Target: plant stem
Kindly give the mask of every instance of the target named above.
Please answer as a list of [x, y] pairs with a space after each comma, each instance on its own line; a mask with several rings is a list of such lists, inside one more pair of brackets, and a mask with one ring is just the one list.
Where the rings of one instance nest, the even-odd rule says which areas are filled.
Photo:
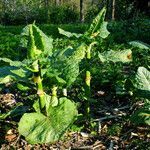
[[51, 90], [52, 92], [51, 101], [53, 106], [57, 106], [58, 102], [57, 93], [57, 87], [55, 86], [53, 86]]
[[44, 102], [44, 93], [43, 89], [42, 80], [40, 76], [38, 76], [39, 80], [38, 78], [37, 87], [37, 94], [39, 97], [39, 101], [40, 111], [42, 108], [42, 102]]
[[38, 65], [33, 66], [37, 68], [36, 69], [38, 68], [37, 72], [34, 72], [33, 80], [35, 84], [36, 82], [37, 88], [37, 94], [39, 98], [39, 102], [40, 112], [42, 109], [42, 102], [44, 102], [44, 92], [42, 82], [41, 73], [39, 64], [39, 60], [37, 64]]
[[63, 96], [66, 96], [67, 98], [67, 89], [65, 88], [63, 88]]
[[57, 97], [57, 88], [58, 87], [54, 86], [52, 88], [52, 97]]
[[86, 98], [85, 109], [85, 116], [88, 118], [86, 119], [90, 121], [90, 104], [89, 100], [91, 96], [90, 84], [91, 80], [91, 74], [89, 70], [90, 69], [90, 65], [88, 64], [91, 62], [89, 62], [91, 58], [91, 47], [89, 46], [87, 50], [86, 58], [87, 60], [87, 69], [85, 79], [85, 94]]
[[85, 80], [85, 94], [86, 98], [85, 109], [85, 116], [86, 116], [88, 121], [90, 121], [90, 105], [91, 91], [91, 86], [90, 88], [91, 80], [90, 66], [91, 54], [91, 50], [92, 46], [96, 44], [96, 42], [92, 42], [88, 47], [87, 49], [86, 58], [87, 62], [86, 60], [86, 68], [87, 68]]
[[90, 73], [90, 71], [86, 71], [86, 75], [85, 84], [85, 94], [86, 98], [85, 109], [85, 115], [86, 115], [88, 120], [90, 120], [90, 102], [89, 101], [91, 96], [90, 83], [91, 78]]

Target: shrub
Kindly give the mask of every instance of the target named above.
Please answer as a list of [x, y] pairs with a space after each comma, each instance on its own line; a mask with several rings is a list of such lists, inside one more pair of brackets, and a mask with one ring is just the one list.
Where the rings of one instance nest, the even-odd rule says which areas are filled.
[[64, 5], [66, 4], [59, 6], [53, 5], [49, 7], [49, 23], [58, 24], [68, 23], [77, 22], [79, 18], [79, 14], [75, 9], [68, 5]]

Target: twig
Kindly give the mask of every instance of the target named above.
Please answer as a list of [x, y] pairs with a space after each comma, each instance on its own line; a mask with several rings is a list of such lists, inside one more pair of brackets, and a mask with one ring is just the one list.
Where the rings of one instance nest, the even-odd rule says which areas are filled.
[[126, 105], [128, 106], [124, 106], [119, 108], [115, 108], [112, 110], [119, 109], [117, 110], [122, 110], [128, 108], [130, 108], [130, 106]]
[[83, 146], [75, 149], [80, 150], [86, 150], [84, 149], [88, 150], [92, 150], [93, 148], [93, 146]]
[[[113, 109], [114, 110], [118, 111], [121, 110], [126, 109], [131, 107], [127, 105], [128, 106], [124, 106], [119, 108], [115, 108], [111, 109], [112, 112]], [[99, 113], [103, 113], [109, 110], [111, 110], [109, 108], [105, 108], [105, 110], [96, 111]]]
[[100, 122], [107, 119], [115, 118], [122, 117], [118, 115], [113, 115], [115, 116], [111, 115], [109, 116], [103, 117], [99, 119], [95, 119], [94, 121], [100, 121]]
[[16, 145], [20, 138], [20, 136], [19, 134], [16, 140], [13, 144], [14, 145]]
[[112, 140], [110, 141], [110, 145], [108, 149], [109, 150], [113, 150], [113, 146], [114, 144]]

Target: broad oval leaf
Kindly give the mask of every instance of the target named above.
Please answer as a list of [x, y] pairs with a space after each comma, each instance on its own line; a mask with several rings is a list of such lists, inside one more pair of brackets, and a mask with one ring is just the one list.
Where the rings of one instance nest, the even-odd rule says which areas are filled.
[[136, 47], [142, 49], [150, 49], [150, 45], [147, 44], [141, 41], [132, 41], [128, 43], [134, 47]]
[[145, 90], [150, 92], [150, 73], [147, 69], [143, 67], [139, 67], [136, 75], [136, 79], [134, 80], [136, 80], [134, 85], [135, 85], [136, 88], [141, 90]]
[[108, 61], [117, 62], [123, 62], [124, 63], [133, 61], [132, 60], [132, 51], [129, 49], [125, 50], [117, 51], [110, 50], [112, 51], [107, 51], [102, 53], [98, 53], [100, 54], [98, 55], [100, 59], [101, 62], [106, 62], [104, 61], [110, 62]]
[[75, 119], [77, 115], [77, 111], [76, 106], [73, 102], [68, 99], [64, 97], [59, 99], [59, 105], [58, 105], [55, 107], [49, 107], [47, 110], [47, 116], [44, 115], [40, 113], [28, 113], [24, 114], [19, 123], [19, 127], [18, 129], [20, 134], [24, 136], [25, 136], [27, 141], [32, 144], [43, 143], [51, 143], [56, 141], [60, 139], [65, 132], [75, 120]]
[[75, 49], [75, 50], [72, 54], [67, 60], [66, 58], [65, 65], [65, 66], [62, 73], [63, 78], [66, 82], [68, 87], [69, 86], [76, 80], [76, 79], [79, 74], [79, 64], [81, 61], [85, 56], [85, 54], [87, 47], [87, 46], [83, 44], [81, 45]]
[[136, 95], [140, 96], [141, 97], [150, 99], [150, 73], [147, 69], [143, 67], [139, 67], [136, 75], [134, 84], [133, 84], [136, 89]]

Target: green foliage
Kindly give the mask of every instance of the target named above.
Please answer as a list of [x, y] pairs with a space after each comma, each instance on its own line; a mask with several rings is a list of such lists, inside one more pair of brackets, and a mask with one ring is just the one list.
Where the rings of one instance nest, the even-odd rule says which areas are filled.
[[16, 60], [20, 58], [18, 56], [20, 53], [18, 49], [19, 40], [20, 36], [13, 33], [8, 32], [8, 30], [6, 31], [7, 30], [3, 27], [0, 27], [0, 57], [7, 57], [11, 59], [13, 58], [17, 59]]
[[122, 128], [122, 125], [118, 123], [114, 124], [112, 126], [108, 127], [108, 129], [107, 133], [112, 136], [119, 136], [121, 132]]
[[101, 62], [106, 62], [104, 61], [110, 62], [108, 61], [117, 62], [123, 62], [124, 63], [133, 61], [132, 60], [132, 52], [129, 48], [129, 50], [116, 51], [112, 51], [114, 50], [103, 52], [101, 55], [99, 52], [99, 57]]
[[41, 58], [41, 55], [40, 54], [48, 56], [51, 56], [52, 55], [52, 51], [53, 45], [52, 46], [53, 39], [49, 37], [48, 37], [34, 24], [30, 24], [32, 25], [29, 25], [24, 28], [22, 33], [20, 34], [24, 37], [22, 37], [23, 40], [21, 42], [23, 47], [28, 47], [28, 57], [34, 59], [39, 57], [39, 54]]
[[64, 30], [60, 28], [58, 28], [60, 34], [64, 35], [69, 38], [74, 37], [78, 38], [82, 36], [82, 34], [72, 33]]
[[17, 80], [21, 81], [25, 81], [24, 82], [28, 80], [27, 76], [28, 77], [30, 77], [30, 73], [25, 69], [18, 67], [20, 68], [13, 66], [4, 66], [6, 67], [1, 67], [0, 70], [1, 74], [0, 75], [0, 84], [4, 84], [9, 83], [13, 81], [19, 81]]
[[23, 106], [23, 104], [19, 103], [18, 102], [17, 107], [16, 105], [13, 109], [6, 113], [0, 114], [0, 120], [3, 119], [5, 119], [9, 116], [13, 116], [14, 117], [23, 115], [28, 109], [28, 106]]
[[99, 9], [97, 5], [96, 4], [94, 5], [90, 5], [92, 4], [88, 5], [88, 8], [85, 15], [85, 20], [86, 22], [90, 22], [94, 19], [92, 18], [95, 18], [95, 15], [96, 17], [99, 12]]
[[150, 45], [147, 44], [143, 42], [139, 41], [132, 41], [128, 43], [134, 47], [142, 49], [150, 49]]
[[82, 34], [71, 33], [62, 29], [58, 28], [60, 34], [67, 36], [68, 38], [73, 37], [80, 38], [81, 36], [81, 40], [83, 37], [83, 40], [91, 38], [91, 39], [95, 39], [93, 38], [100, 36], [98, 37], [105, 38], [110, 34], [108, 30], [107, 29], [107, 22], [104, 21], [106, 12], [106, 10], [104, 7], [100, 12], [94, 20], [93, 18], [93, 21], [90, 26], [88, 30], [82, 35]]
[[137, 71], [137, 73], [135, 77], [135, 82], [133, 84], [135, 88], [135, 92], [136, 96], [145, 98], [146, 99], [147, 97], [148, 101], [146, 102], [145, 103], [144, 107], [142, 107], [137, 110], [136, 111], [131, 117], [131, 121], [132, 121], [136, 124], [146, 124], [150, 125], [150, 101], [149, 103], [150, 95], [150, 73], [147, 69], [143, 67], [139, 67]]
[[48, 16], [48, 22], [54, 24], [61, 24], [68, 23], [77, 22], [79, 18], [79, 12], [77, 12], [77, 9], [76, 11], [75, 6], [71, 6], [71, 4], [64, 4], [60, 5], [53, 5], [48, 8], [49, 13]]
[[150, 125], [150, 104], [148, 103], [146, 104], [145, 105], [145, 106], [141, 108], [140, 108], [137, 110], [135, 112], [131, 117], [131, 122], [132, 120], [135, 124], [139, 125], [144, 124]]
[[[23, 115], [19, 123], [19, 130], [20, 134], [24, 135], [29, 142], [33, 144], [38, 143], [42, 143], [53, 142], [59, 139], [68, 128], [72, 124], [75, 119], [77, 112], [75, 104], [70, 100], [66, 98], [62, 98], [58, 99], [57, 94], [56, 87], [52, 92], [52, 96], [45, 94], [43, 87], [42, 80], [54, 78], [57, 82], [53, 81], [56, 85], [60, 82], [69, 86], [75, 81], [79, 73], [79, 64], [85, 55], [85, 45], [82, 45], [74, 49], [66, 49], [62, 51], [57, 51], [56, 50], [54, 54], [52, 50], [53, 46], [52, 43], [53, 39], [48, 37], [34, 24], [25, 27], [23, 31], [22, 36], [24, 36], [23, 46], [27, 48], [27, 59], [22, 61], [13, 61], [7, 58], [0, 58], [0, 60], [10, 65], [9, 66], [1, 67], [0, 69], [3, 74], [1, 74], [0, 82], [1, 84], [8, 83], [12, 81], [17, 81], [17, 87], [23, 91], [31, 88], [36, 85], [37, 94], [38, 98], [35, 102], [33, 106], [37, 113], [31, 113]], [[15, 109], [5, 114], [2, 114], [1, 118], [5, 118], [10, 115], [14, 113]], [[29, 88], [21, 84], [24, 82], [31, 83]], [[31, 79], [31, 75], [33, 75], [33, 82]], [[49, 72], [49, 76], [45, 73]], [[55, 72], [55, 71], [59, 73], [57, 74]], [[61, 76], [59, 78], [58, 74]], [[57, 67], [57, 63], [59, 64]], [[40, 77], [44, 77], [43, 79]]]
[[86, 36], [91, 36], [89, 37], [93, 38], [97, 36], [100, 36], [101, 38], [105, 38], [110, 34], [107, 29], [107, 22], [104, 21], [106, 12], [106, 10], [104, 7], [100, 12], [94, 20], [93, 18], [93, 21], [90, 26], [89, 28], [85, 33]]
[[[37, 95], [34, 94], [34, 104], [28, 108], [23, 111], [12, 108], [13, 110], [0, 115], [0, 119], [4, 119], [9, 116], [16, 116], [16, 112], [21, 115], [28, 110], [31, 112], [24, 114], [19, 123], [19, 133], [24, 136], [30, 144], [54, 142], [62, 137], [63, 133], [68, 129], [75, 119], [77, 115], [76, 105], [70, 100], [64, 97], [60, 98], [57, 97], [57, 89], [74, 87], [69, 92], [69, 98], [77, 100], [82, 99], [84, 110], [88, 112], [83, 117], [87, 118], [86, 123], [88, 122], [90, 117], [89, 112], [90, 112], [91, 88], [95, 87], [96, 91], [109, 88], [109, 95], [112, 96], [129, 95], [126, 91], [133, 92], [133, 96], [138, 96], [146, 98], [150, 98], [149, 85], [149, 71], [142, 67], [139, 68], [135, 80], [132, 82], [132, 75], [135, 74], [135, 69], [144, 63], [144, 67], [149, 67], [149, 45], [144, 43], [135, 41], [138, 36], [135, 31], [138, 28], [129, 26], [129, 30], [126, 35], [126, 28], [129, 24], [122, 22], [112, 22], [108, 24], [109, 30], [107, 30], [107, 22], [104, 21], [106, 11], [105, 7], [93, 21], [90, 27], [86, 30], [87, 25], [83, 24], [78, 26], [70, 25], [59, 25], [64, 29], [58, 28], [53, 25], [45, 25], [40, 27], [40, 29], [34, 24], [29, 25], [24, 28], [21, 35], [17, 37], [13, 50], [11, 46], [12, 53], [18, 42], [18, 39], [21, 37], [20, 45], [23, 49], [23, 53], [17, 52], [13, 53], [15, 60], [6, 58], [0, 58], [3, 66], [0, 67], [0, 84], [4, 84], [12, 82], [16, 84], [17, 88], [23, 93], [31, 93], [26, 91], [33, 89]], [[133, 120], [137, 121], [139, 124], [143, 123], [149, 124], [149, 104], [136, 112]], [[110, 128], [109, 133], [111, 135], [119, 135], [121, 128], [118, 123]], [[85, 82], [88, 90], [85, 88], [83, 94], [83, 83], [82, 79], [86, 76]], [[52, 38], [44, 34], [42, 30], [53, 37], [58, 38], [53, 41]], [[71, 39], [60, 39], [59, 33]], [[127, 45], [123, 44], [119, 45], [117, 43], [127, 42], [133, 41]], [[110, 35], [106, 40], [105, 38], [109, 35], [109, 31], [111, 31], [113, 35]], [[21, 53], [24, 60], [20, 57], [15, 57], [16, 55], [21, 56], [19, 53]], [[82, 95], [82, 98], [78, 97], [77, 98], [73, 95]], [[83, 100], [87, 100], [88, 103], [85, 106]], [[128, 81], [129, 75], [131, 75], [130, 84]], [[51, 90], [51, 95], [46, 94], [45, 92], [49, 92]], [[7, 53], [0, 52], [5, 57]], [[11, 26], [9, 29], [15, 33]], [[82, 72], [86, 72], [83, 78]], [[114, 94], [114, 88], [116, 88], [116, 94]], [[129, 86], [127, 90], [125, 83]], [[53, 92], [53, 88], [55, 88], [55, 95]], [[7, 30], [3, 27], [4, 32]], [[126, 63], [124, 66], [121, 62]], [[92, 75], [92, 83], [90, 82]], [[60, 90], [58, 94], [62, 94]], [[70, 94], [73, 90], [72, 96]], [[105, 97], [106, 92], [102, 98]], [[133, 60], [129, 67], [129, 64]], [[34, 107], [35, 113], [33, 110]]]
[[[1, 12], [0, 13], [0, 19], [3, 24], [10, 25], [14, 25], [29, 24], [36, 20], [37, 23], [50, 23], [54, 24], [63, 23], [68, 23], [77, 22], [79, 18], [79, 13], [76, 8], [73, 4], [69, 5], [71, 4], [54, 5], [53, 3], [49, 3], [49, 5], [45, 6], [44, 2], [34, 1], [31, 2], [27, 1], [26, 2], [20, 1], [13, 3], [10, 1], [3, 3], [3, 7], [5, 7], [5, 11]], [[40, 4], [40, 8], [39, 6]]]
[[53, 85], [54, 84], [57, 84], [69, 87], [76, 79], [80, 72], [79, 69], [79, 65], [82, 59], [85, 57], [86, 48], [87, 47], [83, 44], [79, 46], [73, 49], [74, 48], [69, 47], [63, 50], [54, 52], [54, 53], [50, 61], [50, 68], [49, 66], [46, 72], [46, 75], [48, 78], [55, 79], [51, 81]]
[[141, 97], [148, 98], [149, 100], [150, 96], [150, 73], [147, 69], [143, 67], [139, 67], [137, 71], [137, 73], [135, 79], [134, 85], [137, 90], [136, 93], [138, 96], [143, 96]]
[[26, 137], [26, 139], [29, 143], [33, 144], [40, 143], [45, 143], [54, 142], [60, 139], [60, 138], [64, 133], [66, 130], [73, 122], [74, 121], [77, 114], [76, 108], [75, 104], [68, 99], [66, 98], [60, 98], [59, 103], [60, 104], [54, 107], [49, 106], [47, 110], [47, 116], [44, 115], [40, 113], [32, 113], [24, 114], [19, 123], [19, 133]]

